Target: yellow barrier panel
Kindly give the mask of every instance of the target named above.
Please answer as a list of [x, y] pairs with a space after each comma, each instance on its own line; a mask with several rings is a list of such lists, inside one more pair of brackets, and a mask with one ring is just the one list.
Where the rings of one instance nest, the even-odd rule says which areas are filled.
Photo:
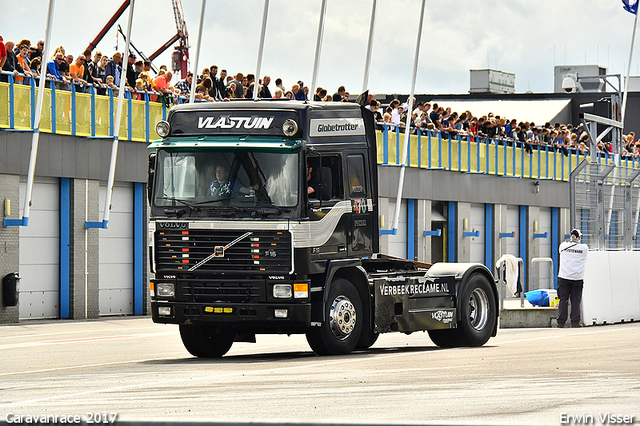
[[[37, 99], [38, 88], [20, 84], [13, 84], [13, 92], [14, 110], [12, 127], [9, 97], [11, 88], [9, 83], [0, 83], [0, 128], [11, 128], [22, 130], [31, 130], [31, 121], [32, 99]], [[115, 113], [117, 105], [117, 96], [112, 99], [108, 96], [96, 95], [94, 112], [95, 120], [95, 136], [107, 138], [112, 137], [110, 130], [115, 122], [114, 118], [109, 119], [111, 107], [115, 118]], [[72, 134], [73, 99], [72, 92], [65, 90], [55, 90], [55, 132], [61, 134]], [[92, 95], [87, 93], [75, 93], [75, 135], [88, 137], [92, 135]], [[146, 101], [132, 101], [131, 124], [133, 141], [147, 142], [147, 132]], [[163, 105], [155, 102], [149, 102], [149, 140], [160, 138], [155, 131], [155, 126], [163, 117]], [[40, 126], [40, 130], [46, 132], [52, 132], [51, 101], [51, 89], [46, 88]], [[128, 140], [128, 105], [130, 101], [125, 99], [119, 139]]]
[[14, 129], [31, 129], [31, 87], [20, 84], [14, 84]]

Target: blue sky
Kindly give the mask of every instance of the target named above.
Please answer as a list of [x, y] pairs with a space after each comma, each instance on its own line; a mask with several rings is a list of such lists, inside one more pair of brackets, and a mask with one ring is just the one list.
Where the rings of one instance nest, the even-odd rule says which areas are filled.
[[[436, 94], [469, 93], [469, 69], [495, 69], [516, 74], [516, 92], [553, 92], [553, 65], [572, 65], [595, 64], [608, 68], [609, 73], [626, 74], [634, 16], [623, 10], [620, 0], [487, 0], [463, 2], [438, 2], [427, 0], [416, 92]], [[321, 0], [271, 0], [261, 74], [282, 78], [287, 87], [299, 80], [311, 84], [315, 46]], [[231, 72], [255, 73], [264, 0], [208, 0], [207, 4], [199, 69], [214, 64]], [[342, 83], [351, 94], [361, 92], [372, 0], [328, 0], [318, 84], [332, 92]], [[409, 93], [410, 87], [421, 0], [378, 0], [378, 4], [369, 87], [375, 93]], [[121, 4], [123, 0], [56, 0], [52, 45], [64, 45], [68, 53], [76, 55], [82, 52]], [[132, 36], [132, 42], [148, 56], [177, 32], [170, 0], [136, 0]], [[44, 37], [48, 0], [33, 0], [22, 2], [0, 0], [0, 33], [6, 40], [28, 38], [33, 41]], [[197, 38], [201, 0], [181, 0], [194, 53]], [[97, 47], [104, 53], [113, 53], [116, 42], [115, 26]], [[640, 75], [640, 43], [636, 43], [630, 75]], [[170, 48], [154, 64], [170, 64]], [[126, 12], [117, 22], [126, 30]], [[119, 36], [120, 51], [125, 48]]]

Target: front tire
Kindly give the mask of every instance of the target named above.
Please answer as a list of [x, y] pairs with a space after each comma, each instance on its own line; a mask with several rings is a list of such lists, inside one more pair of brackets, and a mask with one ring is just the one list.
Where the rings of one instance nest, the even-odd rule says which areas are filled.
[[206, 358], [219, 358], [226, 354], [230, 349], [234, 341], [235, 335], [231, 334], [220, 333], [217, 329], [211, 327], [188, 325], [180, 325], [179, 329], [182, 342], [189, 353], [197, 357]]
[[340, 278], [333, 281], [324, 307], [325, 311], [325, 320], [320, 327], [313, 327], [307, 332], [306, 337], [311, 349], [319, 355], [340, 355], [350, 353], [356, 346], [360, 338], [364, 318], [362, 305], [360, 297], [352, 283]]

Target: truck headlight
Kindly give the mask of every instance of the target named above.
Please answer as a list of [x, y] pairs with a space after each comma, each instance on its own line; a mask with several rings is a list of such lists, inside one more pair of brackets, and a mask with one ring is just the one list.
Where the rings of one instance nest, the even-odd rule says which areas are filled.
[[170, 283], [158, 283], [155, 285], [156, 289], [156, 293], [158, 297], [174, 297], [175, 295], [175, 288], [174, 284]]
[[283, 124], [282, 128], [284, 135], [289, 137], [293, 136], [297, 133], [298, 129], [298, 125], [295, 121], [291, 119], [287, 119]]
[[293, 294], [292, 293], [292, 288], [290, 284], [275, 284], [273, 287], [273, 297], [276, 298], [291, 298]]
[[159, 136], [163, 138], [164, 138], [169, 135], [170, 131], [170, 124], [166, 121], [162, 120], [157, 123], [156, 127], [156, 131]]

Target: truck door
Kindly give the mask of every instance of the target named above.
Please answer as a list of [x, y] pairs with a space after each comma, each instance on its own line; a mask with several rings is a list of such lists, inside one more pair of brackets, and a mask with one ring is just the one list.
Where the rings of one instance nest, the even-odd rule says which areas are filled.
[[374, 228], [373, 217], [372, 204], [368, 198], [370, 190], [367, 187], [367, 180], [365, 174], [365, 157], [361, 154], [351, 154], [347, 156], [347, 194], [351, 204], [350, 225], [351, 227], [348, 239], [348, 254], [355, 256], [366, 255], [372, 252], [372, 241]]

